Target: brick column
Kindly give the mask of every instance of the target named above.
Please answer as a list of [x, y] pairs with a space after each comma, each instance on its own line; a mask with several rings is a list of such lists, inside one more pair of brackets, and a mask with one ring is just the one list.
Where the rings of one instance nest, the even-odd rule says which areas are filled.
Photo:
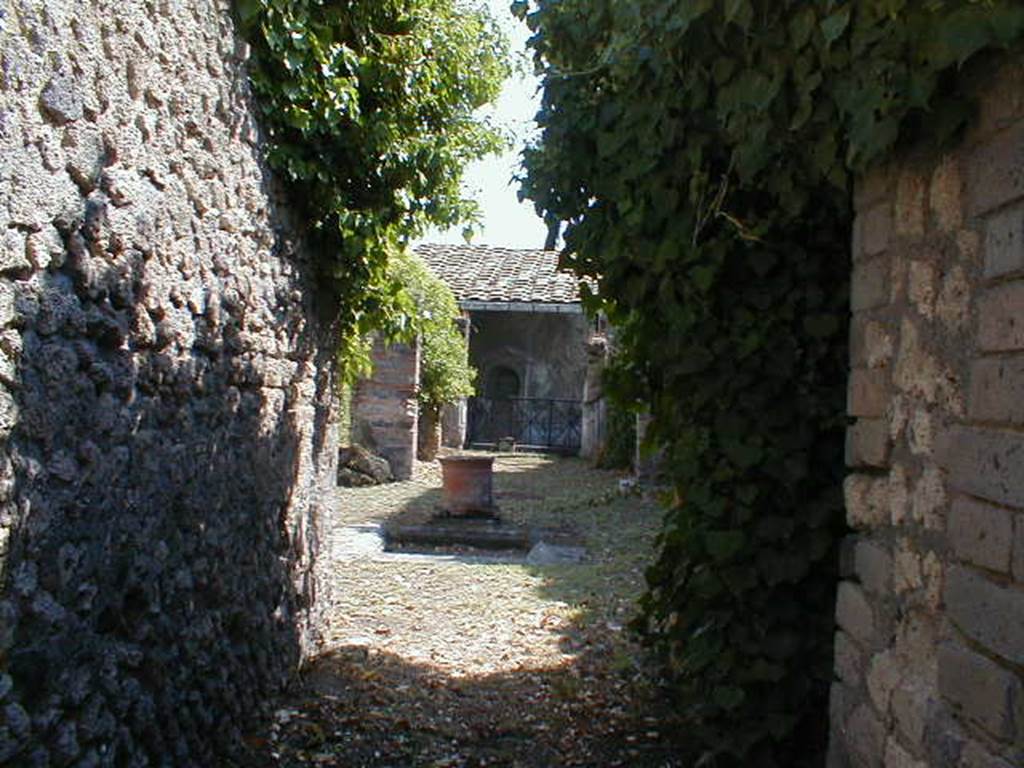
[[413, 474], [417, 443], [418, 413], [418, 393], [420, 350], [419, 344], [414, 345], [396, 344], [388, 346], [377, 338], [372, 352], [373, 374], [357, 384], [352, 401], [354, 439], [388, 460], [395, 478], [399, 480], [410, 479]]
[[1024, 112], [1019, 68], [1008, 68], [983, 92], [980, 118], [963, 144], [945, 156], [908, 158], [861, 179], [857, 189], [852, 292], [851, 369], [849, 386], [846, 500], [848, 522], [855, 532], [847, 539], [836, 613], [837, 625], [829, 766], [1008, 768], [1024, 764], [1024, 499], [1024, 195]]

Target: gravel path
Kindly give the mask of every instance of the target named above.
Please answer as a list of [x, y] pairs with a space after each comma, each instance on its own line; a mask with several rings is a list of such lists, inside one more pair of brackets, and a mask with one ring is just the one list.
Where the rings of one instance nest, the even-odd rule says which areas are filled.
[[378, 528], [388, 520], [419, 521], [431, 514], [439, 499], [439, 465], [419, 465], [416, 480], [368, 489], [339, 489], [337, 517], [327, 522], [319, 566], [324, 646], [320, 658], [310, 667], [305, 688], [279, 706], [273, 728], [256, 740], [254, 764], [290, 766], [678, 766], [666, 737], [665, 715], [646, 665], [625, 624], [630, 619], [661, 512], [651, 503], [617, 494], [618, 475], [591, 469], [581, 461], [515, 455], [496, 458], [495, 496], [504, 518], [514, 523], [570, 529], [589, 552], [580, 565], [528, 566], [522, 556], [460, 551], [438, 555], [383, 552]]

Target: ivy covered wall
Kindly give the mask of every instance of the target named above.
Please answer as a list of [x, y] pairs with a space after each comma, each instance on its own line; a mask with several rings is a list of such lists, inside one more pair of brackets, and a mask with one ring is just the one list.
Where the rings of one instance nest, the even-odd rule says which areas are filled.
[[[849, 310], [873, 309], [892, 288], [878, 262], [857, 262], [850, 294], [853, 180], [909, 148], [950, 146], [972, 122], [976, 105], [967, 69], [984, 68], [987, 56], [1020, 46], [1024, 32], [1024, 5], [1008, 0], [965, 2], [931, 0], [521, 0], [512, 5], [534, 32], [531, 44], [545, 83], [540, 142], [527, 152], [523, 192], [565, 237], [564, 264], [600, 282], [599, 304], [617, 327], [623, 355], [614, 367], [609, 387], [624, 403], [650, 403], [652, 440], [663, 449], [672, 491], [639, 627], [662, 654], [696, 761], [723, 766], [821, 766], [829, 740], [826, 704], [833, 679], [833, 622], [840, 540], [845, 536], [842, 499]], [[885, 440], [885, 421], [875, 417], [856, 424], [847, 441], [852, 461], [864, 450], [873, 462]], [[870, 248], [887, 215], [884, 206], [862, 213], [879, 219], [857, 224]], [[839, 612], [866, 605], [848, 585], [839, 592]], [[1005, 168], [1015, 149], [978, 167]], [[892, 195], [926, 195], [904, 180]], [[933, 397], [950, 387], [936, 368]], [[858, 375], [854, 384], [871, 392], [870, 376]], [[884, 465], [873, 465], [863, 476], [872, 481]], [[904, 338], [925, 338], [915, 325]], [[921, 264], [912, 276], [927, 284]]]

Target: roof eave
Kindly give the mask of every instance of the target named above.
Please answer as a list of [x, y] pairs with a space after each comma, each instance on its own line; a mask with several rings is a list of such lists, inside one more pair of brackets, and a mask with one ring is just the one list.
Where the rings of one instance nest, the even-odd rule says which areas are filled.
[[582, 305], [578, 302], [541, 302], [460, 300], [459, 305], [463, 310], [481, 312], [514, 312], [540, 314], [583, 314]]

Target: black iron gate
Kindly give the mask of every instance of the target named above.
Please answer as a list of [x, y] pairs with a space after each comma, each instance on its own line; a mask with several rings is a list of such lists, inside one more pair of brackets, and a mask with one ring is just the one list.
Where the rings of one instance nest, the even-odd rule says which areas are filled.
[[581, 442], [582, 405], [579, 401], [556, 399], [528, 398], [495, 399], [480, 397], [469, 398], [467, 439], [470, 445], [491, 446], [504, 438], [513, 437], [519, 447], [568, 453], [579, 452]]

